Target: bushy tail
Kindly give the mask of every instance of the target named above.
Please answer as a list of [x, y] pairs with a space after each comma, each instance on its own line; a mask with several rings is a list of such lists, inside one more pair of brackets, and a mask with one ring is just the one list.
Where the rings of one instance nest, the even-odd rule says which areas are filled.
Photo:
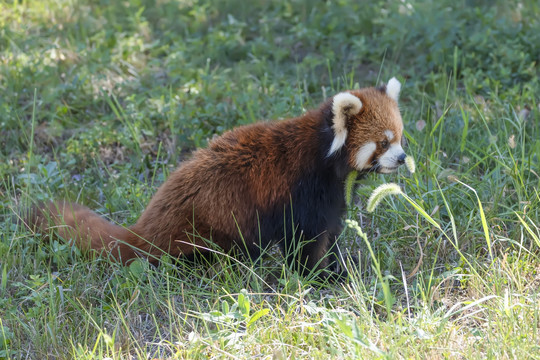
[[106, 220], [88, 208], [81, 205], [62, 201], [38, 205], [33, 208], [26, 222], [31, 230], [39, 232], [43, 235], [53, 234], [75, 245], [83, 251], [94, 250], [108, 253], [125, 264], [130, 260], [139, 256], [144, 255], [145, 241], [141, 239], [134, 233], [128, 229], [111, 223]]

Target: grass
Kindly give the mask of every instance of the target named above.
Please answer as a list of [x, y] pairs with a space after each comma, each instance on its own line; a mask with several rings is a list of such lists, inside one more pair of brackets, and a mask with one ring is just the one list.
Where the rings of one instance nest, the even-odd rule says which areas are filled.
[[[250, 358], [540, 358], [540, 235], [539, 112], [540, 6], [537, 1], [384, 1], [370, 2], [250, 1], [129, 1], [46, 0], [38, 2], [2, 1], [0, 9], [0, 358], [19, 359]], [[395, 75], [404, 83], [400, 101], [410, 153], [416, 160], [416, 173], [369, 177], [360, 181], [347, 215], [361, 227], [349, 226], [340, 240], [342, 247], [359, 253], [360, 265], [352, 267], [350, 281], [320, 287], [313, 279], [301, 278], [282, 266], [281, 255], [271, 251], [264, 267], [254, 269], [222, 254], [212, 267], [165, 260], [158, 268], [139, 260], [127, 268], [103, 258], [89, 258], [65, 243], [47, 241], [25, 230], [16, 217], [31, 201], [66, 198], [86, 204], [119, 224], [133, 224], [163, 179], [194, 149], [205, 145], [208, 139], [237, 125], [298, 115], [340, 90], [374, 85]], [[377, 185], [395, 181], [407, 196], [385, 197], [372, 214], [366, 211], [366, 201]]]

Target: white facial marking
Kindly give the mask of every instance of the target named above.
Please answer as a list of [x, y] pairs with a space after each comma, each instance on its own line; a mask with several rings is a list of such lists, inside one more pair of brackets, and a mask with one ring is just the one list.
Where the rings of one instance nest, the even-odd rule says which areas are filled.
[[334, 139], [329, 150], [328, 155], [329, 156], [331, 155], [342, 147], [345, 143], [347, 135], [347, 130], [346, 130], [339, 132], [335, 133]]
[[386, 152], [379, 158], [378, 162], [381, 167], [380, 172], [383, 173], [388, 173], [393, 171], [400, 165], [401, 165], [398, 161], [399, 157], [403, 155], [404, 152], [400, 144], [392, 144]]
[[346, 121], [349, 116], [357, 114], [362, 109], [362, 103], [359, 98], [349, 93], [344, 92], [336, 95], [333, 99], [332, 110], [334, 115], [332, 128], [334, 131], [334, 139], [329, 150], [328, 155], [329, 156], [340, 149], [345, 143], [347, 135]]
[[389, 80], [387, 85], [386, 88], [386, 94], [391, 98], [397, 102], [398, 100], [401, 87], [401, 83], [394, 77]]
[[390, 130], [385, 130], [384, 133], [387, 138], [387, 140], [391, 142], [394, 138], [394, 133]]
[[356, 155], [356, 169], [361, 170], [371, 166], [370, 162], [369, 161], [373, 155], [376, 149], [376, 144], [373, 142], [369, 142], [361, 147], [358, 151]]

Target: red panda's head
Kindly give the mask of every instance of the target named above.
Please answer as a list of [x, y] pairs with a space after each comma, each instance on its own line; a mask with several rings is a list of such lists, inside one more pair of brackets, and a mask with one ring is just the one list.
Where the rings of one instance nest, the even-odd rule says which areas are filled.
[[406, 155], [402, 147], [403, 124], [398, 105], [398, 100], [401, 84], [396, 78], [391, 78], [387, 85], [377, 88], [369, 88], [336, 94], [332, 101], [333, 125], [334, 138], [328, 153], [330, 157], [344, 146], [347, 150], [349, 166], [360, 171], [376, 171], [380, 173], [391, 173], [404, 163]]

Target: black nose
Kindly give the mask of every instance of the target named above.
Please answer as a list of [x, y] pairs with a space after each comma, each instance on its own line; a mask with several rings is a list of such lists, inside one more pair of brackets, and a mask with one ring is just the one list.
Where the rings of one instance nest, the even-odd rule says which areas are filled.
[[404, 153], [403, 153], [398, 157], [397, 162], [401, 165], [405, 163], [406, 154]]

